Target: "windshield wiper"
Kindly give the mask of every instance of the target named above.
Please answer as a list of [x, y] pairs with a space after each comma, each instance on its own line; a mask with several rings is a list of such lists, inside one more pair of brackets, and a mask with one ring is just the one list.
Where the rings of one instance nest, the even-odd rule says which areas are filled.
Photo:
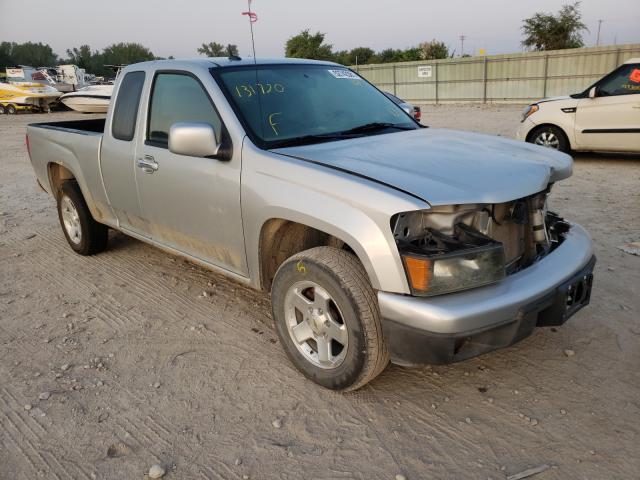
[[348, 139], [359, 137], [366, 133], [390, 128], [394, 128], [400, 130], [412, 130], [416, 128], [410, 126], [400, 125], [392, 123], [378, 122], [374, 122], [362, 125], [346, 130], [338, 132], [323, 134], [314, 134], [277, 141], [272, 144], [270, 148], [280, 148], [305, 145], [327, 141]]
[[314, 134], [301, 136], [274, 142], [270, 148], [280, 148], [305, 145], [327, 141], [354, 138], [359, 135], [353, 134], [348, 134], [341, 132], [337, 133], [323, 134]]
[[340, 132], [342, 134], [356, 134], [387, 129], [392, 128], [400, 130], [413, 130], [416, 128], [414, 126], [398, 124], [386, 122], [371, 122]]

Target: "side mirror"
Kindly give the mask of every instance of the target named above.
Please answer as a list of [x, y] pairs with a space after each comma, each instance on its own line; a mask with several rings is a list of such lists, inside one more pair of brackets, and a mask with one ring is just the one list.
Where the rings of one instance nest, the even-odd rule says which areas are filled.
[[588, 97], [592, 99], [597, 97], [597, 87], [595, 86], [589, 90]]
[[197, 157], [212, 157], [217, 155], [220, 149], [220, 144], [216, 139], [214, 130], [212, 126], [206, 123], [200, 122], [179, 122], [172, 125], [169, 132], [168, 147], [171, 152], [176, 154]]

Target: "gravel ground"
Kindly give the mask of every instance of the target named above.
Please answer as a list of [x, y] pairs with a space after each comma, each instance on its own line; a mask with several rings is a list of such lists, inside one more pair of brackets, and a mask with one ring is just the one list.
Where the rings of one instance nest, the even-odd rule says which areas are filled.
[[[502, 479], [532, 467], [551, 465], [535, 479], [637, 479], [640, 471], [640, 323], [640, 258], [618, 250], [623, 243], [640, 239], [640, 157], [577, 155], [574, 177], [556, 186], [551, 204], [569, 218], [584, 224], [593, 235], [598, 259], [592, 304], [558, 329], [540, 329], [516, 346], [458, 364], [418, 369], [391, 367], [367, 387], [348, 395], [329, 392], [305, 380], [288, 362], [271, 327], [268, 297], [118, 233], [113, 233], [108, 252], [89, 258], [75, 255], [64, 241], [52, 200], [36, 186], [24, 145], [25, 125], [30, 122], [91, 117], [61, 114], [0, 116], [0, 478], [144, 479], [152, 464], [162, 464], [169, 479], [362, 479], [427, 478]], [[512, 136], [517, 125], [520, 107], [425, 106], [424, 123]]]

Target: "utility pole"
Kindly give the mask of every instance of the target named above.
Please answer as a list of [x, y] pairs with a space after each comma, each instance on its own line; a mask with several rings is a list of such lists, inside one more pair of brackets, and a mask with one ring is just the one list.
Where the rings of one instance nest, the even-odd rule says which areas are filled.
[[598, 26], [597, 37], [596, 46], [599, 46], [600, 42], [600, 38], [601, 26], [604, 20], [600, 19], [598, 21]]
[[464, 42], [467, 37], [463, 34], [459, 36], [461, 43], [461, 51], [460, 55], [461, 57], [464, 56]]

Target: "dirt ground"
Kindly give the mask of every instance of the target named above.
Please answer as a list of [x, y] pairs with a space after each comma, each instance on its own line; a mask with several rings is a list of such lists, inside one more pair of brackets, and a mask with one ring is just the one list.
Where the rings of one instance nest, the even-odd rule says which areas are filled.
[[[90, 117], [72, 114], [0, 116], [0, 479], [143, 479], [153, 463], [165, 465], [168, 479], [393, 479], [401, 473], [408, 479], [502, 479], [531, 467], [553, 465], [535, 479], [637, 479], [640, 475], [640, 257], [625, 254], [616, 247], [640, 237], [640, 157], [577, 154], [574, 176], [555, 187], [551, 205], [564, 215], [586, 226], [593, 236], [598, 260], [592, 304], [558, 329], [542, 329], [513, 347], [454, 365], [410, 370], [392, 366], [368, 386], [353, 394], [335, 394], [307, 381], [290, 365], [272, 331], [268, 297], [118, 233], [112, 235], [108, 252], [90, 258], [75, 255], [64, 240], [52, 200], [36, 186], [24, 143], [25, 125], [31, 122]], [[520, 107], [425, 106], [423, 123], [514, 136]]]

